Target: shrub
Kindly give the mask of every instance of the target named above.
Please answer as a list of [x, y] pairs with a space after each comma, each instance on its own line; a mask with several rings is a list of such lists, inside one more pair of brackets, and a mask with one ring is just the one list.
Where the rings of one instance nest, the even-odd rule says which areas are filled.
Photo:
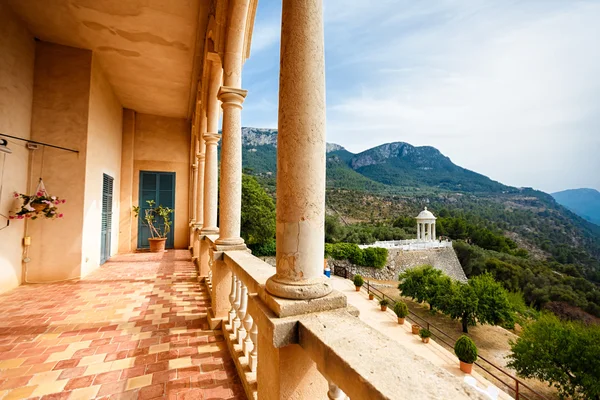
[[252, 254], [258, 257], [275, 256], [276, 254], [276, 243], [275, 239], [270, 239], [263, 243], [255, 244], [251, 244], [247, 246], [252, 250]]
[[406, 303], [402, 302], [396, 302], [396, 303], [393, 310], [395, 314], [396, 314], [398, 318], [404, 318], [408, 315], [409, 311], [407, 306]]
[[358, 274], [354, 276], [353, 280], [354, 284], [356, 287], [360, 287], [364, 284], [364, 280], [361, 275], [358, 275]]
[[360, 249], [357, 244], [349, 243], [335, 243], [337, 244], [325, 243], [325, 257], [330, 257], [337, 260], [347, 260], [356, 265], [370, 267], [383, 268], [387, 262], [388, 251], [384, 248], [372, 248]]
[[384, 298], [385, 299], [380, 300], [379, 303], [380, 306], [388, 306], [389, 304], [389, 300], [388, 300]]
[[477, 360], [478, 352], [477, 348], [475, 344], [472, 339], [465, 335], [462, 335], [456, 342], [454, 347], [454, 351], [459, 360], [465, 363], [472, 364]]
[[432, 335], [431, 331], [425, 328], [421, 328], [419, 332], [419, 336], [422, 338], [430, 338]]

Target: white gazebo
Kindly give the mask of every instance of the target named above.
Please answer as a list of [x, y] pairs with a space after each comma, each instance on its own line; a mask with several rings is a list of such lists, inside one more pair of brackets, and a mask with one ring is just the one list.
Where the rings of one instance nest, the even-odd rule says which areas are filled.
[[417, 240], [424, 241], [428, 242], [436, 239], [436, 218], [426, 207], [419, 214], [416, 218], [417, 222]]

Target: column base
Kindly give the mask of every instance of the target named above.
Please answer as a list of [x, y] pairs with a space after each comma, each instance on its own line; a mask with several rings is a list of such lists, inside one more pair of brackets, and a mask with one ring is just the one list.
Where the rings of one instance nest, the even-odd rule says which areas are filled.
[[266, 283], [266, 290], [271, 294], [275, 296], [287, 299], [306, 300], [320, 298], [325, 296], [331, 293], [333, 289], [329, 280], [325, 277], [320, 277], [306, 280], [294, 281], [284, 278], [280, 278], [276, 275], [269, 277]]
[[214, 235], [219, 234], [219, 228], [217, 227], [205, 227], [207, 228], [202, 228], [200, 232], [201, 235]]
[[240, 238], [242, 237], [238, 237], [236, 238], [218, 238], [215, 242], [215, 244], [223, 246], [238, 246], [243, 245], [245, 244], [244, 239]]

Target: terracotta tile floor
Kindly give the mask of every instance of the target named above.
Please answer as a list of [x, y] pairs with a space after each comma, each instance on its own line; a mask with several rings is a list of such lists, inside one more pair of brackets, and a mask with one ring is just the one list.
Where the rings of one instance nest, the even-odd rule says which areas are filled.
[[210, 331], [205, 317], [209, 300], [205, 287], [198, 284], [196, 272], [187, 250], [177, 250], [161, 254], [143, 253], [117, 256], [81, 281], [39, 285], [25, 285], [0, 295], [0, 400], [29, 398], [46, 399], [145, 399], [158, 398], [181, 399], [246, 399], [221, 331]]

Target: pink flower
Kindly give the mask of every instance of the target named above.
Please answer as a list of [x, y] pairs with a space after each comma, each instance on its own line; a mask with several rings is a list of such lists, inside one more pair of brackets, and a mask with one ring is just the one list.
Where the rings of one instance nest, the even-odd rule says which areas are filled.
[[15, 192], [14, 192], [13, 196], [14, 198], [18, 198], [20, 196], [19, 193]]
[[13, 216], [9, 216], [9, 220], [10, 218], [12, 220], [16, 218]]
[[24, 219], [24, 216], [22, 215], [20, 215], [16, 218], [19, 219]]
[[63, 218], [63, 214], [61, 213], [59, 213], [58, 216], [58, 218]]
[[42, 191], [38, 191], [36, 194], [36, 196], [43, 196], [43, 192]]
[[62, 201], [63, 204], [67, 202], [66, 201], [64, 198]]

